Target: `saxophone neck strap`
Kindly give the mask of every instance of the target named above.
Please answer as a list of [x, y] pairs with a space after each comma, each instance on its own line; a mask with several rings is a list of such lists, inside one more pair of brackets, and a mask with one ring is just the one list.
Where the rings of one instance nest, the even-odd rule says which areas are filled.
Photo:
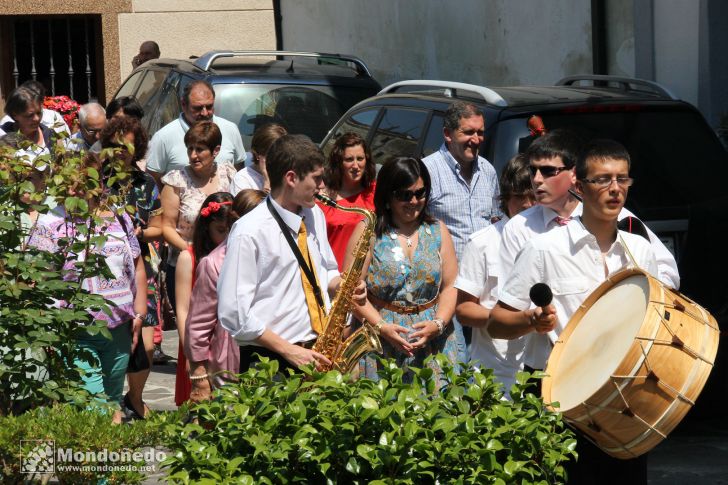
[[285, 224], [280, 215], [273, 206], [269, 196], [266, 200], [267, 207], [278, 224], [284, 236], [295, 256], [302, 271], [313, 289], [316, 300], [318, 304], [321, 308], [324, 308], [324, 303], [320, 288], [316, 281], [316, 279], [310, 266], [306, 263], [305, 259], [291, 233], [290, 227]]

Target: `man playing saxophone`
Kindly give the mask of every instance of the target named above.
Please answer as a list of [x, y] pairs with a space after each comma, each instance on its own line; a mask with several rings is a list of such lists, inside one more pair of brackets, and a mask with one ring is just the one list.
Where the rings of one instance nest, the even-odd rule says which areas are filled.
[[[234, 224], [228, 237], [228, 251], [222, 266], [217, 288], [219, 297], [218, 312], [219, 321], [240, 344], [240, 371], [244, 372], [262, 356], [277, 360], [281, 370], [313, 363], [320, 369], [331, 368], [332, 362], [327, 356], [311, 348], [320, 334], [325, 330], [326, 312], [341, 283], [337, 262], [328, 242], [324, 214], [315, 203], [315, 196], [323, 186], [323, 154], [305, 135], [287, 135], [277, 140], [267, 153], [267, 168], [271, 185], [271, 194], [265, 201]], [[365, 284], [360, 280], [350, 297], [362, 305], [366, 298]]]

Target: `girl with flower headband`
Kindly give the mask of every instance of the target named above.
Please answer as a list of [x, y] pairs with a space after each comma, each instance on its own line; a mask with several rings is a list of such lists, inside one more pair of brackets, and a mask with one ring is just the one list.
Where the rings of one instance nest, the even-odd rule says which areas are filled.
[[[217, 315], [217, 306], [218, 302], [217, 285], [221, 267], [227, 251], [226, 241], [217, 246], [205, 257], [197, 260], [197, 267], [195, 273], [195, 284], [192, 292], [187, 320], [185, 327], [185, 355], [190, 363], [190, 378], [192, 386], [190, 397], [191, 401], [198, 402], [210, 399], [212, 389], [217, 388], [235, 379], [234, 374], [238, 373], [240, 365], [239, 346], [232, 336], [219, 323]], [[236, 221], [254, 208], [265, 199], [266, 193], [260, 190], [244, 189], [236, 195], [228, 214], [227, 225], [229, 229]], [[211, 211], [218, 207], [210, 204]], [[203, 246], [197, 244], [195, 248]]]
[[179, 335], [179, 348], [177, 366], [175, 390], [175, 403], [179, 406], [190, 398], [191, 383], [189, 376], [189, 365], [183, 351], [185, 344], [186, 332], [185, 328], [192, 291], [195, 281], [196, 264], [226, 239], [229, 230], [228, 219], [234, 197], [229, 192], [217, 192], [208, 196], [203, 202], [195, 222], [192, 234], [192, 244], [178, 256], [175, 276], [176, 308], [176, 313]]

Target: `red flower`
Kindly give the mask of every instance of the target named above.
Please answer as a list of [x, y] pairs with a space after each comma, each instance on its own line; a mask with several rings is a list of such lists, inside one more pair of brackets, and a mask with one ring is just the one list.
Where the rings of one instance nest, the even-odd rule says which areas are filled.
[[63, 95], [64, 96], [58, 96], [46, 97], [43, 104], [44, 108], [56, 111], [62, 115], [66, 123], [71, 126], [76, 118], [80, 106], [76, 101], [71, 99], [67, 96]]
[[210, 214], [218, 212], [223, 205], [232, 205], [232, 201], [227, 201], [219, 203], [212, 200], [207, 206], [201, 209], [200, 214], [203, 217], [208, 217]]

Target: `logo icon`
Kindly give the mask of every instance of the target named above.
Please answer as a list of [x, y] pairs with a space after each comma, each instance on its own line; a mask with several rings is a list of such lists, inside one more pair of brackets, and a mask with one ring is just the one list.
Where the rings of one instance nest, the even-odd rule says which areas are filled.
[[55, 458], [55, 442], [52, 440], [21, 440], [21, 454], [22, 458], [21, 465], [21, 473], [38, 473], [42, 474], [54, 472]]

